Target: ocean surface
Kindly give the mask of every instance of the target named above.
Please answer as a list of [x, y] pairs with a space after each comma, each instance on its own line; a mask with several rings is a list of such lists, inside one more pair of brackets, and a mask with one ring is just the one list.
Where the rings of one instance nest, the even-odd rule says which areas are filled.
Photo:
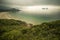
[[[49, 7], [46, 9], [44, 9], [44, 7], [34, 7], [30, 6], [32, 7], [22, 7], [20, 12], [12, 13], [10, 13], [13, 17], [19, 20], [26, 21], [24, 22], [35, 24], [39, 24], [45, 22], [53, 21], [56, 20], [60, 20], [60, 7]], [[47, 7], [45, 7], [45, 8], [46, 8]]]

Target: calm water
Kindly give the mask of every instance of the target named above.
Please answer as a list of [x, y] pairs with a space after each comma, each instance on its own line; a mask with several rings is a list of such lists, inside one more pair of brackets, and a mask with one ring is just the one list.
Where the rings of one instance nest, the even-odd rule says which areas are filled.
[[48, 8], [47, 10], [43, 9], [38, 9], [40, 8], [36, 9], [32, 10], [34, 9], [28, 9], [26, 8], [22, 9], [24, 8], [21, 9], [22, 11], [10, 14], [17, 19], [22, 20], [28, 23], [37, 24], [39, 24], [43, 22], [51, 21], [56, 20], [60, 20], [60, 8]]

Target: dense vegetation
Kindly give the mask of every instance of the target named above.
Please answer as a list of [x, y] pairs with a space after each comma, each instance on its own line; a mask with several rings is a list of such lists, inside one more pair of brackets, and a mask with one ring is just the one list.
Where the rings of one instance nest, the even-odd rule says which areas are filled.
[[46, 22], [39, 25], [36, 25], [30, 26], [26, 23], [22, 21], [10, 19], [0, 19], [0, 40], [60, 40], [60, 20], [50, 22]]

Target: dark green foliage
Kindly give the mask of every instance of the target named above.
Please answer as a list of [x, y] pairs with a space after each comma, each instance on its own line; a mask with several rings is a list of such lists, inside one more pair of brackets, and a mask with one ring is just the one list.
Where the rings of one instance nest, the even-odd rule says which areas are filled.
[[0, 19], [0, 40], [60, 40], [60, 20], [50, 22], [46, 22], [39, 25], [35, 25], [31, 26], [31, 28], [28, 27], [26, 23], [18, 20], [8, 19], [10, 20], [6, 19]]
[[0, 19], [0, 25], [9, 25], [7, 26], [12, 25], [26, 25], [26, 23], [22, 21], [11, 19]]

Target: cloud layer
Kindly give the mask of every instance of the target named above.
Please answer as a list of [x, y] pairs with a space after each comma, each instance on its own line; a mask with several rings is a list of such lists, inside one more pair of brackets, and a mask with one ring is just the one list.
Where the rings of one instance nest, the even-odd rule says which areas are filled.
[[60, 0], [0, 0], [0, 4], [13, 5], [60, 5]]

